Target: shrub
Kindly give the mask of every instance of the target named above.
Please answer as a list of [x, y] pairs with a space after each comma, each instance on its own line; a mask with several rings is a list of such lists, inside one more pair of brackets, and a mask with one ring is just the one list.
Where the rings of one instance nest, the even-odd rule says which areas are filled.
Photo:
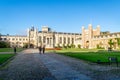
[[75, 45], [73, 44], [71, 44], [71, 48], [75, 48]]
[[28, 47], [28, 43], [25, 43], [23, 46], [23, 48], [27, 48]]
[[45, 48], [45, 50], [61, 50], [61, 48]]
[[81, 46], [82, 45], [78, 44], [78, 48], [81, 48]]
[[60, 44], [57, 44], [57, 47], [60, 48]]
[[8, 42], [0, 41], [0, 48], [9, 48], [10, 46], [10, 44]]

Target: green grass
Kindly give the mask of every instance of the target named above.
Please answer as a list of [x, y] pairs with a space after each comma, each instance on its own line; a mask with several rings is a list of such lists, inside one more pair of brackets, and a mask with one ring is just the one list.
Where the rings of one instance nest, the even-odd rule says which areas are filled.
[[2, 64], [10, 58], [14, 56], [16, 54], [0, 54], [0, 64]]
[[99, 52], [103, 51], [107, 51], [103, 49], [85, 49], [73, 48], [66, 48], [68, 49], [63, 48], [62, 50], [58, 50], [57, 52], [94, 52], [101, 51]]
[[[13, 48], [0, 48], [0, 52], [13, 52], [14, 51]], [[16, 49], [18, 53], [19, 52], [23, 50], [23, 48], [18, 48]]]
[[89, 52], [89, 49], [88, 51], [87, 49], [88, 52], [74, 52], [74, 50], [70, 52], [69, 50], [65, 52], [63, 51], [59, 52], [61, 51], [55, 53], [61, 54], [67, 56], [73, 57], [76, 58], [87, 61], [93, 62], [97, 62], [97, 60], [99, 60], [104, 63], [108, 62], [108, 57], [117, 57], [119, 62], [120, 62], [120, 52], [110, 52], [104, 51], [100, 52], [102, 51], [98, 52], [100, 51], [96, 52]]

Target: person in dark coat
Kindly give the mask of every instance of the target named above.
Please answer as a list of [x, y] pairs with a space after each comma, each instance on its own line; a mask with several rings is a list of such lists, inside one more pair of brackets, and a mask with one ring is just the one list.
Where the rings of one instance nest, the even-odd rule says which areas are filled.
[[14, 47], [14, 52], [16, 55], [16, 47]]
[[42, 48], [43, 47], [39, 46], [39, 52], [41, 55]]
[[43, 45], [43, 55], [45, 52], [45, 45]]

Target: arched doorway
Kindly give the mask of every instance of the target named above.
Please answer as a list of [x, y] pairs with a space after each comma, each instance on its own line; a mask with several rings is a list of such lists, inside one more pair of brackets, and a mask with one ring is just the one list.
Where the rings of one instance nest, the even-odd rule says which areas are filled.
[[89, 41], [86, 41], [86, 47], [88, 50], [89, 46]]
[[34, 45], [32, 44], [30, 44], [30, 48], [34, 48]]

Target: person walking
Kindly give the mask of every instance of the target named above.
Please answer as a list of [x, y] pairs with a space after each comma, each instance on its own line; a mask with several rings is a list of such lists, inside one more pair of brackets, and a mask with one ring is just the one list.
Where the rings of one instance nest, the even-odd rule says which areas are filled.
[[39, 54], [41, 54], [42, 48], [43, 47], [39, 46]]
[[43, 55], [45, 52], [45, 45], [43, 45]]
[[14, 52], [16, 55], [16, 47], [14, 47]]

